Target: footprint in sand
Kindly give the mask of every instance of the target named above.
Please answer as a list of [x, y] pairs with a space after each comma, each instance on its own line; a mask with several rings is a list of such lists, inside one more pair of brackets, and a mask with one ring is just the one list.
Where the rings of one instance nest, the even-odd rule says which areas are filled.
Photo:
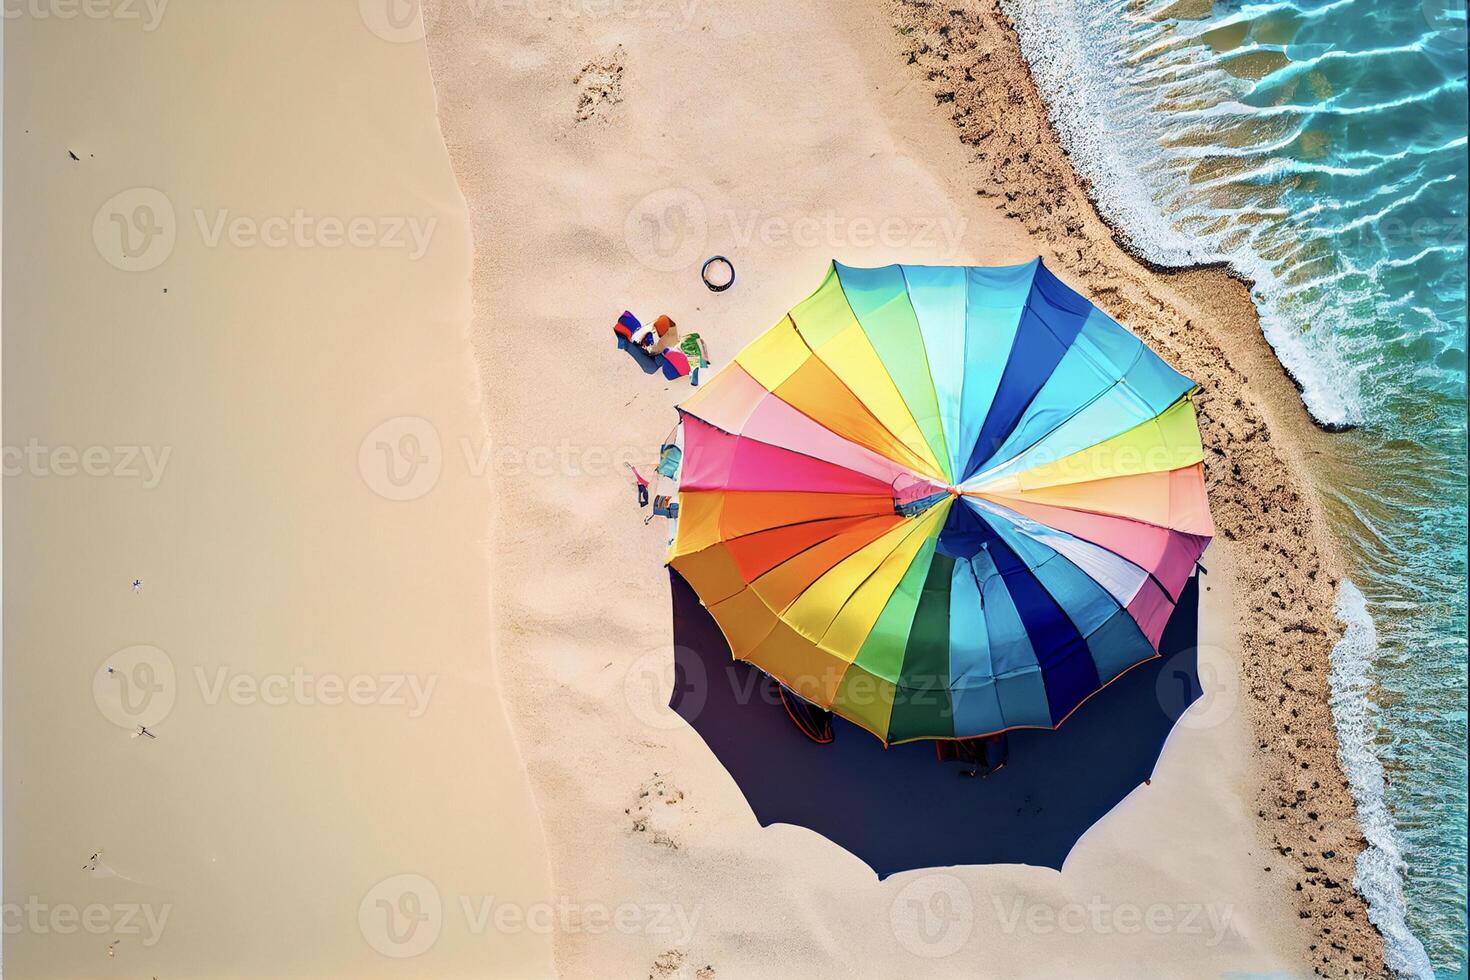
[[638, 795], [633, 805], [624, 810], [631, 819], [631, 830], [637, 834], [644, 834], [651, 843], [674, 850], [679, 849], [679, 842], [673, 831], [683, 817], [682, 803], [685, 797], [684, 792], [670, 783], [666, 777], [655, 772], [651, 778], [640, 785]]
[[664, 951], [656, 958], [648, 976], [650, 980], [684, 980], [689, 977], [698, 980], [714, 980], [716, 972], [712, 965], [706, 964], [696, 968], [685, 951], [676, 948]]
[[625, 49], [619, 44], [610, 55], [590, 61], [578, 72], [572, 82], [580, 89], [575, 119], [580, 123], [606, 116], [612, 108], [622, 101], [621, 86], [625, 55]]

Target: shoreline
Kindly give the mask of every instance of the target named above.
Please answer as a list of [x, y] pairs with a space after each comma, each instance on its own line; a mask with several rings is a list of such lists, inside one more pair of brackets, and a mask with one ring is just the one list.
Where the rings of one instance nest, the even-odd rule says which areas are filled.
[[[1285, 758], [1261, 759], [1265, 781], [1259, 794], [1262, 835], [1299, 870], [1299, 915], [1313, 921], [1320, 940], [1308, 952], [1318, 974], [1383, 973], [1383, 938], [1368, 920], [1366, 902], [1353, 886], [1354, 860], [1367, 847], [1339, 760], [1327, 685], [1331, 651], [1344, 632], [1334, 614], [1336, 590], [1344, 574], [1340, 549], [1328, 532], [1304, 454], [1323, 452], [1329, 435], [1352, 430], [1320, 423], [1297, 398], [1268, 383], [1261, 392], [1262, 347], [1280, 376], [1299, 392], [1300, 385], [1264, 339], [1250, 281], [1223, 261], [1174, 269], [1153, 262], [1128, 245], [1126, 233], [1103, 218], [1089, 183], [1078, 174], [1054, 129], [1021, 50], [1014, 25], [994, 0], [981, 0], [967, 13], [936, 8], [925, 0], [888, 0], [901, 33], [929, 31], [939, 43], [911, 39], [906, 52], [911, 66], [948, 94], [963, 141], [974, 111], [983, 109], [982, 86], [994, 105], [998, 84], [1008, 95], [1007, 121], [1013, 125], [1019, 99], [1038, 138], [1030, 144], [1012, 127], [1009, 148], [1025, 145], [1035, 187], [1037, 166], [1029, 151], [1051, 154], [1052, 172], [1040, 178], [1049, 193], [1069, 192], [1086, 203], [1063, 217], [1053, 205], [1015, 206], [1014, 191], [1002, 191], [1000, 208], [1043, 237], [1073, 236], [1081, 229], [1069, 219], [1104, 227], [1109, 245], [1145, 274], [1132, 277], [1144, 296], [1169, 312], [1148, 288], [1149, 276], [1170, 293], [1187, 329], [1197, 321], [1212, 335], [1210, 311], [1225, 328], [1210, 340], [1232, 387], [1261, 410], [1257, 420], [1236, 393], [1234, 419], [1212, 409], [1225, 388], [1209, 383], [1192, 363], [1206, 360], [1206, 351], [1190, 351], [1167, 323], [1145, 323], [1112, 286], [1093, 290], [1092, 300], [1169, 355], [1206, 388], [1200, 403], [1201, 426], [1216, 457], [1205, 462], [1220, 537], [1237, 546], [1272, 530], [1258, 513], [1234, 489], [1286, 496], [1289, 506], [1306, 510], [1306, 527], [1295, 528], [1296, 548], [1273, 555], [1274, 573], [1238, 583], [1245, 595], [1238, 607], [1243, 637], [1255, 648], [1242, 672], [1251, 692], [1261, 751], [1275, 756], [1271, 746], [1297, 735]], [[1253, 628], [1250, 617], [1263, 614], [1272, 600], [1287, 609], [1273, 583], [1292, 581], [1286, 570], [1303, 560], [1313, 566], [1292, 607], [1299, 617], [1281, 630], [1312, 638], [1295, 657], [1279, 647], [1271, 629]], [[1229, 456], [1218, 447], [1254, 441], [1284, 443], [1285, 460], [1268, 448], [1278, 478], [1253, 489], [1236, 462], [1228, 476], [1220, 472]], [[1265, 686], [1298, 669], [1312, 676], [1303, 687], [1291, 686], [1273, 703]], [[1224, 348], [1244, 349], [1252, 367], [1251, 388]], [[1084, 284], [1098, 281], [1075, 267], [1087, 261], [1079, 249], [1073, 263], [1059, 254], [1056, 260]], [[965, 41], [976, 42], [977, 64], [954, 59]], [[1313, 780], [1304, 787], [1298, 771], [1327, 772], [1333, 783]], [[1235, 431], [1230, 422], [1257, 422], [1259, 434]], [[978, 161], [989, 167], [987, 148], [973, 143]], [[954, 29], [957, 18], [974, 28], [969, 37]], [[975, 192], [984, 198], [997, 193], [981, 182]], [[1008, 186], [1012, 182], [992, 179], [991, 186]]]
[[[1259, 311], [1251, 298], [1257, 285], [1256, 281], [1236, 268], [1227, 259], [1181, 265], [1172, 265], [1152, 259], [1130, 241], [1126, 233], [1099, 208], [1090, 181], [1073, 171], [1097, 218], [1108, 229], [1116, 247], [1148, 272], [1165, 278], [1213, 273], [1221, 273], [1244, 290], [1253, 315], [1259, 325]], [[1316, 417], [1303, 405], [1304, 412], [1308, 421], [1323, 433], [1334, 435], [1351, 432], [1360, 428], [1359, 423], [1340, 423], [1326, 422]], [[1262, 340], [1270, 351], [1271, 357], [1285, 380], [1300, 394], [1305, 392], [1305, 386], [1282, 360], [1262, 333]], [[1059, 140], [1057, 146], [1070, 163], [1070, 154]]]
[[[555, 963], [561, 975], [741, 976], [764, 970], [839, 977], [856, 969], [966, 976], [979, 949], [1000, 970], [1119, 972], [1141, 961], [1169, 976], [1199, 971], [1382, 973], [1381, 944], [1349, 886], [1358, 827], [1337, 764], [1325, 688], [1338, 560], [1301, 473], [1325, 445], [1261, 334], [1246, 285], [1222, 268], [1156, 273], [1125, 252], [1092, 206], [1056, 141], [1019, 143], [1013, 126], [1039, 117], [1043, 141], [1051, 127], [1016, 44], [992, 3], [968, 20], [998, 70], [980, 77], [1013, 98], [987, 131], [956, 129], [928, 88], [948, 67], [942, 55], [968, 43], [947, 9], [893, 1], [854, 10], [837, 3], [792, 10], [771, 0], [749, 0], [679, 25], [621, 16], [528, 18], [444, 4], [427, 37], [442, 131], [470, 212], [475, 242], [473, 349], [493, 443], [513, 447], [589, 445], [614, 458], [613, 466], [494, 475], [495, 667], [534, 793], [556, 894], [584, 904], [671, 902], [700, 921], [677, 941], [645, 934], [609, 939], [574, 929], [555, 934]], [[661, 311], [707, 335], [717, 368], [807, 291], [839, 243], [739, 242], [712, 227], [722, 205], [729, 216], [862, 217], [943, 215], [959, 223], [956, 250], [875, 247], [842, 256], [855, 263], [1008, 264], [1038, 255], [1204, 386], [1199, 413], [1207, 444], [1232, 450], [1206, 461], [1220, 535], [1204, 560], [1218, 579], [1202, 589], [1201, 642], [1244, 664], [1240, 677], [1218, 680], [1239, 705], [1209, 730], [1175, 729], [1149, 789], [1134, 791], [1075, 846], [1063, 874], [1019, 865], [959, 867], [876, 880], [858, 859], [802, 827], [756, 826], [743, 796], [697, 735], [668, 710], [668, 597], [647, 576], [662, 566], [663, 542], [630, 503], [620, 459], [647, 463], [689, 388], [642, 377], [607, 354], [607, 324], [626, 306], [648, 319]], [[1103, 935], [1019, 937], [982, 917], [1005, 897], [1054, 909], [1091, 901], [1210, 901], [1238, 914], [1231, 938], [1217, 947], [1178, 934], [1133, 945]], [[918, 961], [889, 923], [907, 884], [931, 877], [960, 882], [977, 898], [967, 955]], [[632, 220], [651, 202], [699, 209], [695, 251], [731, 254], [740, 268], [740, 288], [712, 296], [691, 267], [650, 252]], [[563, 339], [556, 372], [530, 371], [514, 329]], [[750, 132], [785, 131], [779, 153], [750, 146]], [[921, 51], [893, 28], [931, 33], [938, 42]], [[709, 99], [742, 113], [739, 127], [709, 110]], [[1301, 652], [1277, 645], [1286, 628], [1309, 641]], [[1293, 676], [1282, 702], [1264, 703], [1284, 672]], [[1043, 157], [1011, 166], [1010, 147]], [[1304, 585], [1293, 572], [1298, 564], [1315, 566]]]

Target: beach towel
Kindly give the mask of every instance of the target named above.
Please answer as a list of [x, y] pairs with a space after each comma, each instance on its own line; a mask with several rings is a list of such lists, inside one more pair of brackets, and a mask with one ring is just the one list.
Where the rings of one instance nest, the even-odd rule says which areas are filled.
[[691, 333], [681, 338], [678, 348], [685, 353], [696, 368], [709, 367], [709, 362], [707, 356], [707, 350], [698, 333]]
[[674, 380], [688, 375], [691, 370], [689, 357], [681, 350], [672, 348], [661, 352], [658, 356], [662, 361], [664, 376], [670, 380]]
[[631, 338], [632, 343], [649, 350], [654, 344], [657, 339], [656, 328], [651, 324], [642, 327], [633, 334]]
[[631, 340], [635, 334], [643, 329], [639, 320], [629, 311], [625, 310], [618, 320], [614, 327], [615, 335], [625, 340]]

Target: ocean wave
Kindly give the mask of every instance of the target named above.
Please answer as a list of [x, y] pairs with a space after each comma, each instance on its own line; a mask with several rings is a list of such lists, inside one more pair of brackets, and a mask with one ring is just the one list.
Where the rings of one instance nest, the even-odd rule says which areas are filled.
[[1375, 683], [1373, 662], [1378, 646], [1377, 633], [1363, 593], [1347, 579], [1342, 581], [1334, 611], [1346, 630], [1331, 654], [1330, 701], [1338, 737], [1340, 762], [1356, 804], [1359, 823], [1369, 846], [1357, 857], [1355, 886], [1368, 902], [1368, 916], [1384, 937], [1386, 963], [1395, 973], [1418, 980], [1434, 980], [1435, 974], [1424, 946], [1411, 931], [1406, 920], [1407, 906], [1403, 888], [1404, 861], [1401, 844], [1384, 796], [1384, 770], [1374, 748], [1378, 735], [1378, 709], [1371, 695]]
[[[1456, 971], [1463, 962], [1463, 882], [1422, 857], [1406, 868], [1404, 854], [1446, 854], [1463, 835], [1463, 815], [1437, 813], [1438, 800], [1463, 801], [1463, 770], [1433, 754], [1446, 732], [1464, 731], [1463, 686], [1433, 679], [1433, 670], [1463, 666], [1463, 558], [1466, 151], [1464, 51], [1413, 4], [1400, 7], [1359, 0], [1214, 3], [1187, 17], [1175, 0], [1002, 0], [1056, 131], [1100, 212], [1132, 251], [1164, 267], [1223, 262], [1250, 281], [1263, 333], [1317, 423], [1333, 428], [1362, 424], [1365, 445], [1375, 447], [1359, 485], [1329, 489], [1344, 540], [1373, 594], [1384, 632], [1383, 650], [1362, 593], [1345, 581], [1338, 607], [1350, 630], [1334, 656], [1334, 705], [1348, 772], [1369, 846], [1358, 863], [1355, 880], [1385, 938], [1392, 968], [1408, 976], [1432, 976], [1431, 961]], [[1375, 749], [1407, 766], [1389, 794], [1405, 819], [1394, 827]], [[1377, 682], [1387, 691], [1383, 742], [1375, 742], [1380, 710], [1368, 696]], [[1426, 584], [1425, 563], [1445, 568], [1449, 580]], [[1414, 704], [1440, 706], [1434, 720], [1412, 718]], [[1408, 922], [1430, 943], [1433, 961]], [[1385, 674], [1373, 680], [1374, 656]]]
[[[1374, 285], [1379, 271], [1413, 266], [1432, 256], [1461, 260], [1464, 242], [1446, 230], [1459, 223], [1442, 202], [1421, 199], [1463, 179], [1453, 158], [1432, 161], [1445, 175], [1426, 172], [1431, 157], [1463, 151], [1463, 134], [1421, 145], [1392, 129], [1391, 120], [1464, 95], [1464, 78], [1426, 76], [1420, 90], [1389, 92], [1354, 85], [1371, 61], [1405, 60], [1391, 75], [1425, 68], [1424, 39], [1318, 51], [1310, 44], [1215, 42], [1228, 29], [1252, 30], [1273, 15], [1291, 20], [1295, 27], [1350, 13], [1353, 0], [1306, 9], [1294, 4], [1253, 4], [1194, 22], [1170, 18], [1164, 0], [1002, 0], [1061, 140], [1080, 174], [1089, 181], [1097, 208], [1131, 249], [1165, 267], [1224, 262], [1250, 281], [1265, 336], [1316, 421], [1332, 429], [1361, 424], [1375, 416], [1369, 387], [1382, 387], [1384, 377], [1371, 362], [1372, 333], [1379, 329], [1374, 305], [1395, 297]], [[1396, 223], [1411, 225], [1426, 214], [1436, 216], [1431, 247], [1401, 253]], [[1383, 119], [1383, 139], [1362, 140], [1343, 130], [1357, 115]], [[1266, 57], [1256, 75], [1238, 73], [1241, 60]], [[1346, 277], [1367, 277], [1361, 289], [1340, 296]], [[1336, 212], [1348, 219], [1313, 227], [1309, 219]], [[1339, 80], [1322, 75], [1325, 67], [1350, 74]], [[1307, 191], [1335, 180], [1331, 193]], [[1432, 332], [1443, 319], [1437, 316], [1423, 324]]]
[[[1329, 427], [1356, 425], [1365, 417], [1354, 372], [1332, 334], [1308, 335], [1280, 304], [1288, 285], [1276, 265], [1246, 243], [1229, 248], [1227, 234], [1210, 235], [1180, 228], [1191, 216], [1201, 224], [1222, 213], [1205, 199], [1204, 188], [1188, 188], [1176, 173], [1187, 165], [1170, 166], [1169, 154], [1161, 150], [1170, 135], [1158, 127], [1151, 96], [1119, 78], [1119, 54], [1145, 42], [1125, 37], [1131, 19], [1125, 3], [1115, 1], [1082, 7], [1068, 0], [1004, 0], [1005, 11], [1016, 26], [1024, 54], [1048, 106], [1049, 115], [1076, 168], [1090, 182], [1097, 207], [1130, 246], [1151, 261], [1171, 267], [1224, 261], [1255, 283], [1254, 298], [1261, 316], [1263, 335], [1301, 391], [1303, 402], [1315, 420]], [[1216, 117], [1222, 120], [1241, 117], [1246, 109], [1230, 100], [1176, 112], [1171, 121]], [[1242, 159], [1264, 159], [1258, 150], [1239, 153]], [[1194, 203], [1181, 199], [1188, 190], [1201, 195]], [[1240, 183], [1240, 175], [1211, 183]], [[1195, 63], [1195, 71], [1220, 72]], [[1178, 37], [1167, 45], [1177, 52]], [[1197, 55], [1179, 55], [1197, 63]], [[1266, 210], [1258, 201], [1256, 214]]]

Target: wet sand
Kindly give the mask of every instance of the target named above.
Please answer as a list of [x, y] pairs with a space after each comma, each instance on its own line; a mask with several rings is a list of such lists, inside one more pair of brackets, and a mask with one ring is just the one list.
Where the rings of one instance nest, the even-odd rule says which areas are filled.
[[[444, 135], [470, 209], [476, 250], [474, 341], [497, 458], [491, 472], [498, 508], [491, 533], [500, 671], [546, 833], [554, 892], [578, 903], [673, 911], [672, 926], [643, 915], [627, 933], [557, 932], [555, 960], [563, 976], [964, 975], [1198, 975], [1202, 972], [1380, 973], [1381, 952], [1350, 879], [1360, 839], [1335, 755], [1325, 690], [1337, 570], [1300, 462], [1323, 446], [1261, 339], [1245, 289], [1218, 270], [1172, 276], [1147, 269], [1116, 246], [1056, 144], [1008, 28], [990, 3], [791, 5], [749, 0], [719, 5], [436, 6], [428, 40]], [[737, 789], [698, 737], [666, 709], [672, 660], [661, 526], [644, 527], [621, 462], [650, 463], [688, 386], [642, 375], [611, 343], [610, 325], [624, 308], [702, 333], [718, 366], [817, 285], [828, 261], [1004, 264], [1037, 255], [1205, 386], [1200, 404], [1219, 539], [1208, 555], [1201, 643], [1214, 664], [1203, 700], [1169, 741], [1152, 785], [1135, 791], [1081, 841], [1062, 873], [1014, 866], [958, 868], [877, 878], [855, 858], [806, 829], [758, 826]], [[1071, 930], [1057, 924], [1074, 910], [1192, 909], [1201, 919], [1138, 935], [1105, 916]], [[919, 935], [906, 910], [938, 888], [965, 906]], [[717, 296], [698, 282], [698, 261], [715, 252], [732, 256], [740, 280]]]
[[460, 447], [485, 444], [468, 341], [470, 243], [466, 213], [439, 134], [423, 45], [386, 42], [352, 5], [273, 2], [174, 5], [143, 19], [9, 15], [5, 18], [4, 517], [4, 970], [12, 977], [539, 976], [553, 971], [548, 930], [514, 916], [551, 902], [541, 832], [500, 701], [493, 664], [486, 527], [491, 489], [467, 468]]

